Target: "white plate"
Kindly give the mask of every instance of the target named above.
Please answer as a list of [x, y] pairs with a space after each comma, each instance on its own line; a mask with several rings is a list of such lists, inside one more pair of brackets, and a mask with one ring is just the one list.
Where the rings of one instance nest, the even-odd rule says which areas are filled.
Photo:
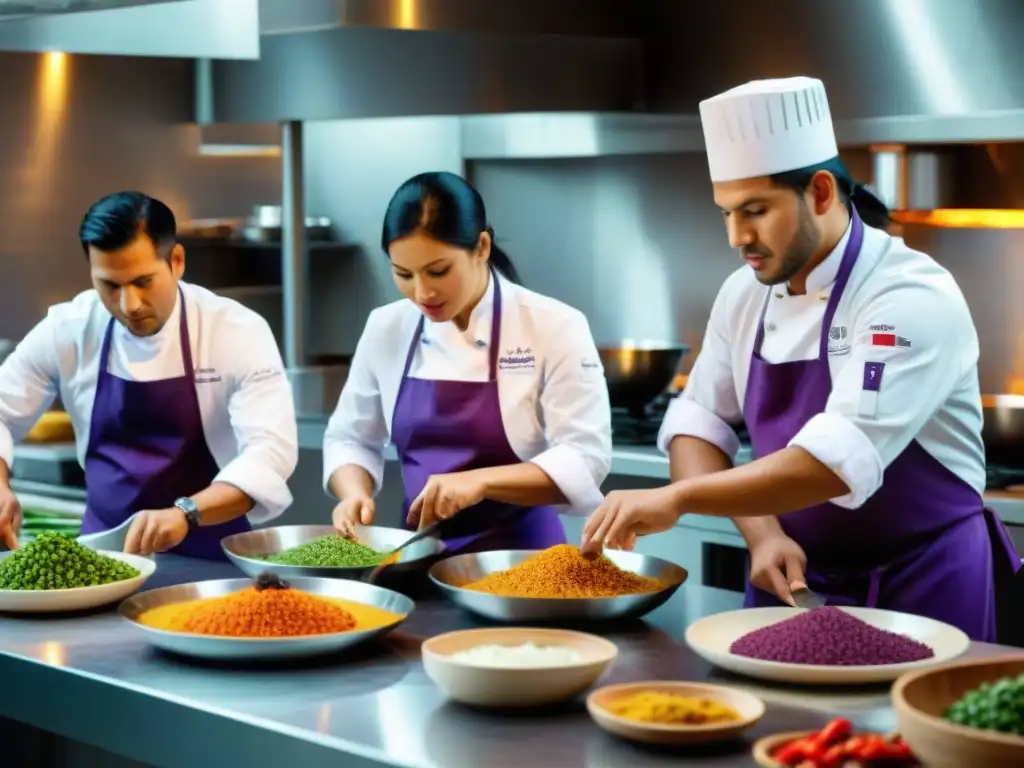
[[[140, 573], [138, 577], [103, 585], [54, 590], [0, 590], [0, 612], [33, 613], [83, 610], [121, 601], [138, 590], [155, 571], [156, 563], [150, 558], [119, 552], [99, 550], [99, 553], [124, 562], [136, 568]], [[0, 560], [13, 553], [0, 553]]]
[[878, 628], [904, 635], [929, 646], [935, 654], [932, 658], [921, 661], [899, 664], [860, 666], [826, 666], [763, 661], [729, 653], [729, 647], [743, 635], [797, 615], [802, 609], [786, 607], [744, 609], [716, 614], [701, 619], [689, 626], [685, 635], [686, 643], [701, 657], [725, 670], [750, 677], [781, 682], [816, 685], [847, 684], [865, 684], [893, 681], [906, 672], [947, 662], [965, 653], [971, 641], [961, 630], [939, 621], [903, 613], [867, 608], [842, 608], [848, 613]]

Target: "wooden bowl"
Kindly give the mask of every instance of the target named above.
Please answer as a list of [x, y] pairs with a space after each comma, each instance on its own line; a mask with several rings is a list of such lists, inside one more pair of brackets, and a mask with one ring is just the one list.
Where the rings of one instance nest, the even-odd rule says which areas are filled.
[[[701, 683], [666, 681], [649, 681], [613, 685], [601, 688], [591, 693], [587, 700], [588, 711], [600, 728], [628, 740], [665, 745], [703, 744], [735, 738], [758, 721], [765, 714], [765, 705], [759, 698], [738, 689]], [[688, 697], [709, 699], [733, 707], [742, 718], [733, 722], [702, 725], [677, 725], [642, 723], [615, 716], [609, 709], [616, 701], [643, 691], [655, 691], [675, 694]]]
[[931, 768], [962, 768], [973, 766], [988, 768], [1019, 768], [1024, 765], [1024, 737], [974, 729], [947, 722], [942, 717], [947, 708], [965, 693], [986, 682], [994, 682], [1003, 677], [1014, 677], [1024, 672], [1024, 654], [989, 659], [961, 661], [907, 674], [899, 678], [892, 691], [894, 706], [897, 712], [899, 727], [904, 739], [921, 763]]
[[[427, 675], [446, 695], [456, 701], [474, 706], [512, 708], [550, 705], [573, 699], [595, 683], [611, 665], [618, 653], [617, 645], [598, 636], [569, 630], [531, 628], [495, 628], [452, 632], [431, 638], [422, 644], [423, 663]], [[569, 647], [582, 656], [580, 662], [553, 667], [504, 668], [484, 666], [450, 658], [452, 654], [482, 645], [518, 646], [529, 643]]]

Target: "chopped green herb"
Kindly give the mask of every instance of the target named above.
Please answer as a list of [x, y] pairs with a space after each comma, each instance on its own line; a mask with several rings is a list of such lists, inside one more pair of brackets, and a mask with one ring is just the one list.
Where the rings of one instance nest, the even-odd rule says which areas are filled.
[[975, 689], [967, 692], [947, 710], [944, 717], [951, 722], [973, 728], [1024, 736], [1024, 673], [1015, 678], [1005, 677], [993, 683], [986, 683]]
[[329, 534], [276, 554], [263, 556], [262, 559], [275, 564], [298, 566], [343, 567], [369, 567], [378, 565], [385, 559], [386, 555], [364, 544], [352, 541], [340, 535]]

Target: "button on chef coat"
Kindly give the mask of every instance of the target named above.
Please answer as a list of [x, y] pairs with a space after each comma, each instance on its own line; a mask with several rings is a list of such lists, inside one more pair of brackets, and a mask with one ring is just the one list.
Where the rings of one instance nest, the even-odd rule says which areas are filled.
[[[979, 493], [985, 488], [985, 463], [978, 370], [979, 342], [969, 309], [953, 277], [935, 261], [882, 231], [865, 226], [864, 245], [836, 311], [828, 341], [832, 391], [824, 412], [813, 417], [789, 443], [807, 450], [844, 480], [851, 493], [831, 501], [848, 509], [860, 506], [881, 486], [884, 470], [913, 440]], [[673, 436], [688, 435], [706, 439], [734, 459], [740, 444], [732, 425], [741, 423], [750, 359], [762, 307], [771, 289], [765, 321], [777, 329], [763, 338], [762, 355], [769, 364], [817, 358], [824, 312], [850, 232], [808, 278], [805, 295], [795, 295], [759, 284], [750, 268], [742, 267], [727, 279], [714, 302], [703, 343], [683, 393], [672, 402], [660, 430], [658, 445], [666, 453]], [[864, 388], [865, 363], [884, 363], [879, 391], [874, 395]]]
[[[502, 298], [501, 334], [497, 375], [502, 418], [509, 443], [518, 456], [539, 466], [561, 490], [576, 513], [587, 514], [603, 501], [600, 487], [611, 466], [611, 423], [609, 399], [603, 371], [588, 322], [582, 313], [556, 300], [535, 293], [500, 277]], [[349, 375], [324, 437], [324, 484], [341, 465], [354, 464], [367, 469], [379, 491], [384, 469], [383, 452], [390, 439], [393, 414], [409, 345], [422, 315], [412, 302], [402, 299], [371, 312], [353, 358]], [[422, 338], [415, 351], [408, 375], [416, 378], [479, 381], [488, 380], [494, 288], [493, 280], [462, 331], [453, 322], [437, 323], [425, 321]]]
[[[234, 301], [182, 282], [200, 410], [207, 444], [221, 471], [214, 480], [236, 486], [257, 503], [249, 515], [250, 522], [263, 523], [280, 515], [293, 501], [287, 483], [297, 463], [298, 441], [292, 393], [273, 334], [263, 318]], [[0, 368], [0, 457], [11, 466], [14, 441], [21, 440], [58, 393], [74, 425], [79, 462], [83, 463], [88, 444], [102, 342], [111, 316], [93, 289], [50, 309], [48, 314], [22, 341]], [[137, 338], [119, 323], [114, 326], [108, 368], [112, 375], [133, 381], [152, 381], [184, 376], [179, 330], [180, 296], [170, 319], [154, 337]]]

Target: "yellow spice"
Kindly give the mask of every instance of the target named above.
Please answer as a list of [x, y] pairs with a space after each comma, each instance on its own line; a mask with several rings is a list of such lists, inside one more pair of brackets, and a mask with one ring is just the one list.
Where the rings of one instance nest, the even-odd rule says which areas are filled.
[[643, 723], [671, 725], [701, 725], [730, 722], [741, 719], [740, 714], [730, 706], [711, 700], [658, 691], [641, 691], [614, 702], [608, 708], [611, 713], [622, 718]]

